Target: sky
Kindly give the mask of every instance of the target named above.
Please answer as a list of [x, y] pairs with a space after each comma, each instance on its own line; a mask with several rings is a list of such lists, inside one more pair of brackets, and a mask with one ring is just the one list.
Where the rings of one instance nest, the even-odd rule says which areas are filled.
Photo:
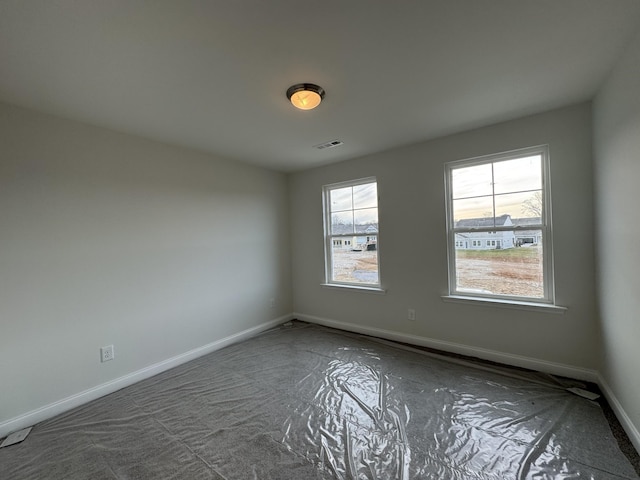
[[452, 169], [452, 189], [454, 216], [454, 220], [492, 216], [494, 197], [495, 193], [495, 216], [510, 214], [513, 218], [533, 216], [522, 209], [522, 203], [534, 196], [536, 191], [541, 191], [542, 181], [541, 154], [515, 159]]
[[332, 224], [343, 224], [347, 225], [352, 224], [360, 225], [365, 224], [378, 223], [377, 194], [377, 185], [375, 182], [366, 184], [335, 189], [330, 191], [330, 203], [332, 215]]
[[[522, 209], [522, 204], [542, 190], [542, 157], [540, 154], [519, 158], [451, 169], [454, 220], [473, 218], [481, 218], [509, 214], [514, 218], [529, 217], [535, 215]], [[378, 223], [377, 196], [377, 184], [376, 182], [334, 189], [330, 190], [330, 206], [332, 214], [332, 224], [360, 224]]]

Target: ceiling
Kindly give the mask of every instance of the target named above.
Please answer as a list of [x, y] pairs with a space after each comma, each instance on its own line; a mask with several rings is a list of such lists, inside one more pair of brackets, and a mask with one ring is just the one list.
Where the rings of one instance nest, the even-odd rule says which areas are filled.
[[[297, 171], [591, 99], [640, 24], [640, 0], [325, 0], [321, 2], [304, 0], [150, 0], [0, 0], [0, 100], [5, 102], [282, 171]], [[317, 83], [326, 90], [326, 98], [315, 111], [299, 111], [289, 104], [284, 93], [290, 85], [303, 82]], [[313, 146], [338, 138], [344, 145], [320, 150]]]

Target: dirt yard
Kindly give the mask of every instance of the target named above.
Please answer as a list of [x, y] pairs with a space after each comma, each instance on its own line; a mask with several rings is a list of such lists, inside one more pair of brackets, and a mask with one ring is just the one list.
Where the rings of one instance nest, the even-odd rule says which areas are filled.
[[[482, 291], [496, 294], [538, 298], [543, 297], [542, 251], [541, 247], [522, 247], [502, 250], [460, 250], [456, 252], [456, 259], [458, 274], [458, 288], [463, 290]], [[334, 250], [334, 280], [339, 281], [359, 283], [378, 283], [378, 269], [376, 251], [369, 251]]]
[[539, 298], [544, 296], [543, 285], [542, 251], [540, 247], [523, 247], [501, 250], [461, 250], [456, 252], [456, 259], [458, 274], [458, 288], [479, 291], [486, 291], [497, 294]]
[[376, 251], [362, 251], [340, 250], [333, 251], [334, 271], [334, 280], [346, 282], [365, 283], [378, 283], [378, 268]]

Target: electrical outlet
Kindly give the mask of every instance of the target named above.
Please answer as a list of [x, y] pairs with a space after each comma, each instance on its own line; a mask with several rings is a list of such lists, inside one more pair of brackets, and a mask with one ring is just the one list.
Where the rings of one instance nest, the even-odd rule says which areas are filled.
[[416, 316], [415, 309], [408, 308], [408, 315], [407, 319], [410, 321], [414, 321], [416, 320]]
[[114, 359], [114, 348], [113, 344], [108, 346], [103, 347], [100, 349], [101, 357], [101, 362], [105, 362], [110, 361]]
[[270, 301], [270, 308], [275, 308], [275, 298], [271, 298]]

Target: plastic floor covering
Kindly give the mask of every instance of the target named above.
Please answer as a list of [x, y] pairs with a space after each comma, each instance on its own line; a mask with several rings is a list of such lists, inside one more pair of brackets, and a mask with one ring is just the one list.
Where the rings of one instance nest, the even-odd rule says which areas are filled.
[[639, 479], [616, 443], [599, 405], [555, 385], [473, 366], [353, 334], [297, 322], [215, 352], [36, 425], [23, 443], [0, 449], [0, 479], [28, 479], [296, 479]]

